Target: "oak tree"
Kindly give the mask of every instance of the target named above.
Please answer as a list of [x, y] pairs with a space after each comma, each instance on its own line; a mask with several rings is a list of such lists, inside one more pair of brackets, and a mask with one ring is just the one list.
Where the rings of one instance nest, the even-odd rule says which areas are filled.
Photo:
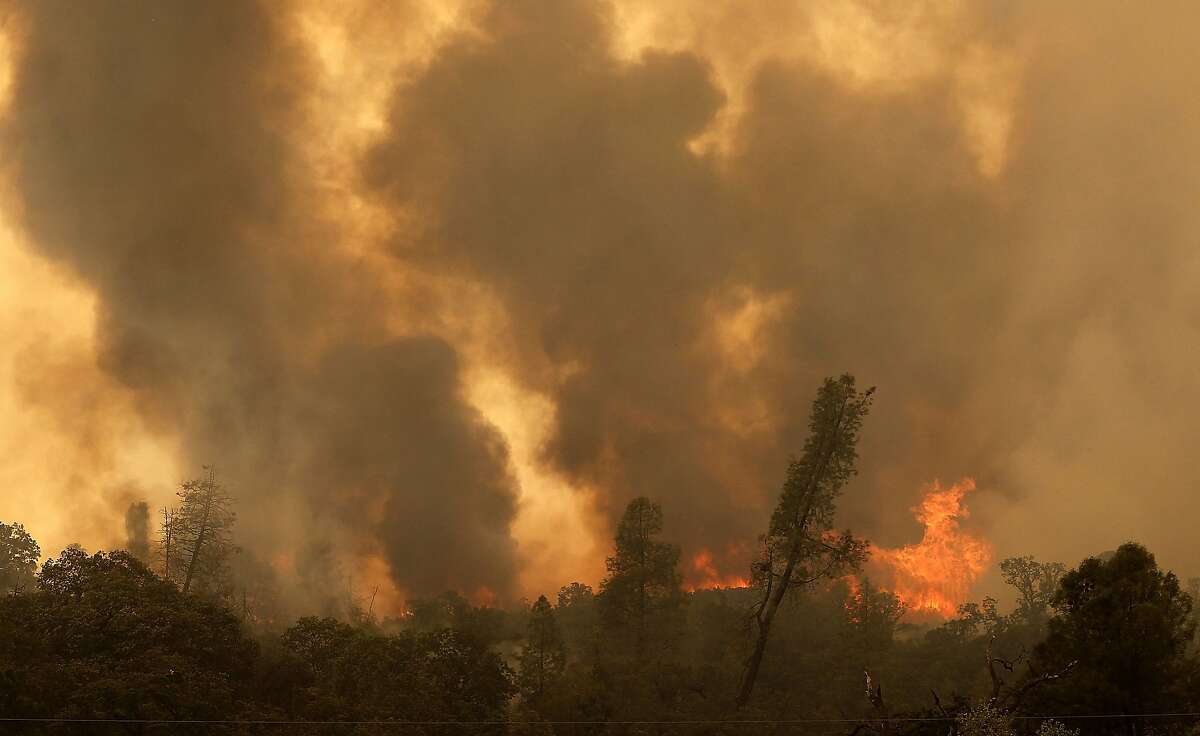
[[15, 592], [23, 592], [31, 588], [41, 554], [38, 544], [20, 523], [8, 524], [0, 522], [0, 593]]

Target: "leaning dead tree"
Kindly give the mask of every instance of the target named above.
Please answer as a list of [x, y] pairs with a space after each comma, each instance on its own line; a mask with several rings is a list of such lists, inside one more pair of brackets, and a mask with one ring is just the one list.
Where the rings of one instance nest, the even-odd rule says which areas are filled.
[[162, 512], [162, 519], [159, 530], [158, 551], [158, 556], [163, 578], [172, 582], [174, 571], [172, 565], [173, 557], [178, 556], [178, 550], [176, 545], [174, 519], [176, 511], [172, 508], [163, 507]]
[[866, 543], [853, 537], [849, 531], [839, 534], [832, 531], [838, 496], [843, 486], [855, 473], [856, 445], [861, 424], [870, 407], [874, 388], [859, 393], [850, 374], [826, 379], [813, 403], [810, 418], [810, 432], [801, 457], [791, 462], [778, 504], [763, 542], [761, 557], [753, 567], [753, 582], [762, 594], [753, 611], [753, 621], [756, 635], [736, 700], [739, 708], [747, 704], [753, 691], [775, 617], [788, 592], [827, 578], [836, 577], [858, 568], [866, 554]]
[[174, 565], [182, 579], [181, 588], [184, 593], [190, 592], [199, 579], [211, 584], [220, 576], [231, 548], [230, 537], [235, 516], [232, 510], [232, 499], [217, 481], [212, 466], [205, 466], [206, 473], [202, 478], [185, 482], [177, 494], [180, 500], [179, 508], [167, 518], [168, 533], [164, 532], [164, 541], [168, 540], [172, 548], [164, 556], [168, 565]]

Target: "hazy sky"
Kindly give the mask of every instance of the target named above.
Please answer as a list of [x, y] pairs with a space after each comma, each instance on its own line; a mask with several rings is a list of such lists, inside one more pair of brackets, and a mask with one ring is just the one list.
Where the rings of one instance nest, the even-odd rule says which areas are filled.
[[214, 462], [237, 499], [244, 546], [288, 575], [327, 548], [390, 601], [447, 588], [514, 597], [599, 578], [614, 516], [637, 494], [663, 503], [668, 535], [725, 575], [743, 575], [822, 377], [848, 371], [879, 390], [860, 445], [861, 473], [842, 499], [842, 521], [881, 546], [911, 543], [922, 534], [910, 511], [927, 482], [975, 478], [966, 527], [994, 544], [997, 558], [1024, 553], [1071, 562], [1136, 538], [1185, 575], [1198, 570], [1190, 521], [1200, 509], [1190, 466], [1200, 403], [1200, 134], [1196, 3], [1091, 3], [587, 1], [115, 3], [85, 15], [73, 2], [9, 3], [0, 37], [0, 131], [0, 520], [23, 520], [50, 554], [73, 540], [99, 548], [120, 544], [130, 501], [168, 502], [179, 480]]

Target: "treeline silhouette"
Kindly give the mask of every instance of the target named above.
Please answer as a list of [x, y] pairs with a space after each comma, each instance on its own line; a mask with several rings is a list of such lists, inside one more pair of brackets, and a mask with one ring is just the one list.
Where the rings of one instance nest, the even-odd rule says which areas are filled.
[[[281, 620], [231, 582], [233, 505], [212, 471], [182, 486], [178, 508], [166, 510], [156, 545], [137, 539], [129, 551], [89, 553], [74, 545], [38, 567], [42, 550], [20, 524], [0, 525], [0, 733], [333, 733], [658, 734], [809, 733], [890, 736], [1052, 736], [1199, 732], [1200, 672], [1191, 592], [1145, 548], [1131, 542], [1073, 568], [1020, 556], [999, 563], [1017, 603], [1004, 613], [993, 598], [961, 606], [956, 617], [936, 625], [905, 623], [903, 602], [856, 574], [868, 548], [850, 533], [832, 530], [839, 490], [853, 474], [857, 434], [872, 398], [845, 376], [827, 380], [817, 393], [803, 455], [792, 462], [746, 588], [684, 591], [679, 570], [680, 549], [662, 538], [662, 508], [649, 498], [635, 498], [624, 510], [599, 588], [575, 582], [525, 605], [478, 606], [457, 593], [410, 601], [400, 617], [378, 617], [371, 606], [351, 605], [340, 615]], [[145, 529], [145, 507], [130, 515]]]

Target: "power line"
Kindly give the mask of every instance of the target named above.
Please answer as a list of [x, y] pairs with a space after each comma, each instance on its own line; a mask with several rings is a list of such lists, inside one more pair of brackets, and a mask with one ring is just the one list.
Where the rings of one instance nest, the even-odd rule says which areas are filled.
[[[117, 725], [199, 725], [320, 726], [474, 727], [505, 726], [520, 722], [499, 720], [477, 721], [417, 720], [279, 720], [253, 719], [136, 719], [28, 717], [0, 717], [0, 723], [44, 723], [90, 725], [106, 724]], [[957, 720], [952, 716], [929, 716], [924, 717], [768, 719], [725, 720], [713, 719], [681, 720], [623, 720], [533, 721], [529, 725], [566, 726], [699, 726], [703, 725], [748, 726], [851, 725], [849, 724], [947, 722]], [[1049, 715], [1025, 715], [1007, 716], [1011, 720], [1083, 720], [1151, 718], [1200, 718], [1200, 712], [1180, 712], [1178, 713]]]

